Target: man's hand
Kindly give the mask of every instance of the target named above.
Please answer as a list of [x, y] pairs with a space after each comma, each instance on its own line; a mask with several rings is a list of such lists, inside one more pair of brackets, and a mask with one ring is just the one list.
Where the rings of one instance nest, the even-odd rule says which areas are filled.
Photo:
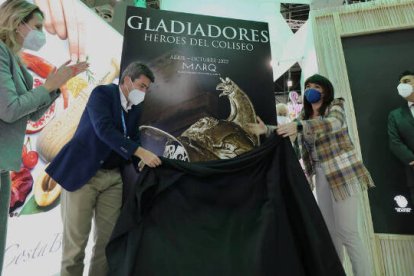
[[139, 166], [140, 172], [144, 166], [140, 164], [144, 163], [143, 164], [148, 166], [152, 168], [154, 168], [162, 164], [162, 163], [158, 156], [151, 152], [139, 146], [134, 155], [140, 158], [141, 160]]
[[414, 166], [414, 161], [412, 161], [408, 164], [411, 166]]

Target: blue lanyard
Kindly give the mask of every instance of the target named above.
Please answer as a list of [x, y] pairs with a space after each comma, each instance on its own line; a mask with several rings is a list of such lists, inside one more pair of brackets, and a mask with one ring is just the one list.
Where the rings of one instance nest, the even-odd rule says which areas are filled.
[[121, 110], [122, 126], [123, 128], [124, 136], [126, 139], [127, 135], [127, 131], [124, 115], [122, 108]]

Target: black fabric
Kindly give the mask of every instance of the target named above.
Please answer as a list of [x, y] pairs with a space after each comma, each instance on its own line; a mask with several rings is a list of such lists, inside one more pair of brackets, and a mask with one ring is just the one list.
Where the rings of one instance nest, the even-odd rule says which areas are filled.
[[189, 163], [165, 159], [162, 166], [155, 169], [144, 169], [125, 204], [106, 250], [111, 275], [180, 276], [193, 276], [232, 275], [236, 276], [291, 275], [345, 275], [320, 212], [298, 161], [288, 139], [273, 136], [260, 147], [236, 159], [198, 163]]
[[126, 203], [129, 196], [132, 192], [132, 191], [135, 187], [139, 177], [140, 173], [138, 169], [138, 160], [141, 160], [133, 157], [133, 161], [129, 161], [122, 165], [120, 169], [123, 186], [122, 204], [124, 205]]

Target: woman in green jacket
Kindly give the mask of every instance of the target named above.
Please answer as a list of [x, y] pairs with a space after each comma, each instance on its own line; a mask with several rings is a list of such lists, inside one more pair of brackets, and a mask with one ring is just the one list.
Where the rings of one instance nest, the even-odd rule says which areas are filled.
[[5, 1], [0, 7], [0, 273], [1, 275], [6, 239], [8, 213], [10, 198], [10, 192], [11, 184], [9, 171], [20, 171], [22, 150], [27, 121], [31, 120], [35, 121], [39, 119], [52, 103], [60, 94], [58, 88], [74, 76], [85, 71], [89, 65], [85, 62], [69, 65], [69, 61], [48, 77], [43, 85], [32, 90], [33, 79], [19, 58], [19, 53], [23, 47], [37, 52], [46, 42], [43, 31], [43, 14], [37, 6], [23, 0]]

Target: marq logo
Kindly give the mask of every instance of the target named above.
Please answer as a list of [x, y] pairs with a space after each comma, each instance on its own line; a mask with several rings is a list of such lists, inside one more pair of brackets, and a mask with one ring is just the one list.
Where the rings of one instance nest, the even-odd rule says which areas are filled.
[[406, 198], [405, 197], [401, 195], [398, 195], [394, 197], [395, 202], [396, 202], [399, 207], [395, 208], [395, 210], [399, 213], [409, 213], [411, 212], [411, 208], [405, 208], [408, 206], [408, 202]]

